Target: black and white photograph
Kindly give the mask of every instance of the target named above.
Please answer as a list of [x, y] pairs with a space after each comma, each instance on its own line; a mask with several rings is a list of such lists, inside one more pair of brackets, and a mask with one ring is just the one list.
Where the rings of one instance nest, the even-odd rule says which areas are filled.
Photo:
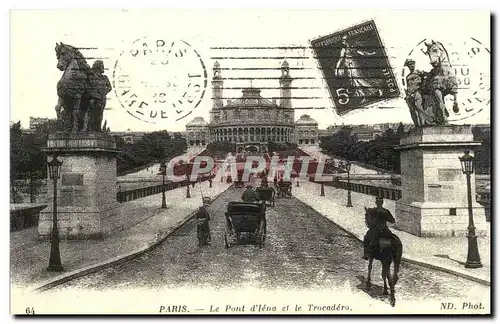
[[362, 315], [492, 315], [492, 156], [491, 107], [492, 16], [488, 10], [398, 11], [394, 10], [158, 9], [77, 9], [69, 10], [11, 10], [10, 15], [10, 245], [10, 313], [14, 315]]

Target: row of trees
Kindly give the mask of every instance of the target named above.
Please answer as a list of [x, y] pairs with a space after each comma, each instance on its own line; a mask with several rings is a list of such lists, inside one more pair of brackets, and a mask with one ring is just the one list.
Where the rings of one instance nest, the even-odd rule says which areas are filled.
[[180, 134], [176, 133], [172, 135], [166, 131], [159, 131], [146, 134], [139, 140], [133, 143], [126, 143], [120, 136], [115, 136], [117, 147], [120, 152], [117, 157], [117, 170], [119, 175], [122, 175], [141, 167], [162, 161], [167, 161], [173, 157], [184, 153], [187, 148], [187, 144], [184, 138], [182, 138]]
[[29, 190], [30, 202], [34, 202], [34, 197], [42, 183], [41, 179], [47, 178], [46, 156], [42, 149], [46, 145], [49, 134], [54, 133], [57, 129], [57, 121], [50, 120], [38, 126], [34, 132], [27, 133], [22, 131], [20, 122], [11, 124], [10, 129], [10, 181], [11, 195], [13, 202], [17, 202], [21, 199], [20, 195], [22, 190], [27, 188]]
[[368, 142], [363, 141], [359, 141], [356, 135], [352, 133], [352, 128], [347, 126], [340, 129], [340, 131], [330, 136], [322, 137], [320, 147], [325, 154], [350, 160], [354, 160], [396, 173], [400, 173], [400, 159], [399, 152], [394, 150], [394, 146], [399, 145], [399, 141], [404, 132], [404, 127], [401, 123], [397, 130], [387, 129], [383, 134]]
[[473, 127], [472, 129], [474, 140], [482, 143], [481, 147], [475, 149], [476, 167], [476, 172], [479, 174], [490, 174], [491, 162], [491, 135], [490, 128], [480, 127]]
[[[351, 160], [355, 160], [361, 162], [392, 172], [399, 174], [401, 172], [400, 165], [400, 153], [393, 148], [399, 144], [401, 136], [404, 134], [404, 128], [401, 123], [397, 130], [388, 129], [381, 135], [370, 141], [359, 141], [356, 136], [348, 126], [344, 127], [338, 132], [332, 136], [322, 137], [320, 147], [325, 154]], [[474, 140], [482, 142], [482, 146], [475, 150], [476, 164], [476, 172], [479, 174], [490, 174], [491, 147], [490, 128], [476, 126], [472, 128]]]
[[[22, 131], [20, 122], [13, 123], [10, 128], [10, 181], [12, 202], [21, 202], [21, 191], [28, 190], [30, 194], [30, 202], [34, 202], [34, 197], [42, 183], [47, 176], [47, 156], [41, 149], [47, 145], [48, 135], [57, 132], [57, 121], [51, 120], [37, 126], [33, 132]], [[132, 144], [126, 143], [120, 136], [115, 136], [117, 147], [120, 152], [117, 157], [117, 167], [118, 175], [122, 175], [141, 167], [171, 158], [184, 153], [187, 148], [186, 140], [177, 133], [172, 135], [165, 131], [147, 133], [139, 140]]]

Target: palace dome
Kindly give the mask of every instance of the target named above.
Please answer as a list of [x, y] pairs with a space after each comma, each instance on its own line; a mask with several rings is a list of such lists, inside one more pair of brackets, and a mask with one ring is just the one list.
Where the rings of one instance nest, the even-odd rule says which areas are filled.
[[195, 117], [195, 118], [186, 124], [186, 126], [191, 127], [196, 126], [200, 126], [200, 127], [204, 126], [208, 126], [208, 124], [204, 119], [203, 117]]
[[243, 95], [239, 98], [232, 100], [228, 100], [227, 104], [222, 108], [237, 107], [257, 107], [255, 108], [264, 107], [279, 107], [276, 103], [264, 98], [260, 94], [261, 90], [257, 88], [250, 87], [242, 90]]
[[301, 116], [300, 117], [295, 123], [296, 125], [309, 126], [316, 126], [318, 125], [317, 121], [306, 114], [305, 114]]

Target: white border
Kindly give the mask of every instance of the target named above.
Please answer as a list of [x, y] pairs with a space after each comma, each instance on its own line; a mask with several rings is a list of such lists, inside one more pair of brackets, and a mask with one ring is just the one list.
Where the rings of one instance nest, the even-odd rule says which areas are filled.
[[[9, 44], [9, 9], [13, 8], [18, 9], [108, 8], [118, 8], [141, 8], [155, 7], [188, 8], [257, 8], [273, 8], [282, 9], [286, 8], [303, 9], [307, 8], [354, 9], [378, 9], [391, 7], [391, 9], [470, 9], [489, 9], [498, 14], [499, 1], [477, 0], [473, 1], [457, 0], [450, 2], [446, 1], [424, 0], [407, 2], [379, 0], [374, 8], [374, 2], [370, 0], [363, 0], [344, 2], [330, 2], [315, 0], [302, 1], [290, 0], [286, 2], [273, 0], [254, 0], [236, 4], [234, 1], [213, 0], [209, 1], [164, 1], [144, 0], [140, 1], [124, 0], [120, 1], [88, 0], [76, 3], [68, 0], [23, 1], [3, 0], [0, 5], [2, 9], [2, 44]], [[2, 322], [7, 323], [13, 322], [14, 318], [8, 315], [10, 310], [9, 303], [10, 299], [9, 292], [9, 235], [3, 235], [2, 258], [3, 262], [2, 275], [5, 285], [2, 290], [4, 294], [3, 302], [4, 308]], [[2, 121], [8, 126], [9, 122], [10, 93], [9, 84], [10, 78], [9, 71], [9, 46], [4, 46], [2, 51], [3, 65], [2, 74], [4, 83], [2, 87], [4, 105], [1, 110]], [[9, 193], [8, 183], [4, 180], [2, 188], [2, 197], [3, 208], [7, 209]], [[2, 164], [5, 170], [9, 170], [8, 145], [4, 145], [3, 149], [6, 154], [2, 154], [3, 159]], [[1, 129], [1, 137], [2, 143], [9, 143], [8, 127]], [[129, 320], [120, 318], [115, 320], [125, 320], [138, 323], [142, 323], [145, 319], [135, 319]], [[82, 321], [104, 322], [103, 319], [89, 318]], [[71, 322], [82, 319], [72, 319], [64, 318], [61, 322]], [[337, 321], [346, 319], [328, 317], [325, 319]], [[8, 218], [4, 217], [4, 230], [10, 227], [6, 225]], [[386, 318], [375, 319], [370, 317], [370, 321], [377, 320], [387, 322]], [[425, 318], [426, 321], [441, 321], [442, 319]], [[395, 318], [394, 320], [407, 321], [411, 318]], [[496, 222], [495, 234], [498, 235], [498, 226], [500, 222]], [[165, 318], [159, 320], [177, 321], [177, 319]], [[466, 321], [475, 322], [476, 318], [471, 318]], [[239, 323], [249, 319], [237, 319]], [[493, 37], [497, 38], [497, 34], [493, 31]], [[423, 318], [418, 318], [414, 320], [423, 320]], [[351, 322], [353, 319], [345, 318]], [[499, 121], [495, 118], [495, 124]], [[491, 159], [495, 161], [496, 156]], [[213, 320], [219, 321], [219, 318]], [[492, 51], [493, 55], [497, 54]], [[204, 318], [205, 321], [210, 319]]]

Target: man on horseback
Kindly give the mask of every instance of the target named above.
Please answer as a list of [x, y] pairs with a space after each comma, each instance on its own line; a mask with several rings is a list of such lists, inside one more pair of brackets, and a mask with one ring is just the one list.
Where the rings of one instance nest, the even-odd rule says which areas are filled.
[[389, 210], [383, 207], [383, 198], [377, 197], [375, 202], [377, 207], [368, 209], [367, 212], [366, 223], [369, 228], [364, 238], [363, 245], [364, 243], [364, 252], [363, 259], [368, 260], [373, 253], [375, 248], [378, 243], [379, 239], [384, 238], [390, 239], [392, 237], [392, 233], [387, 226], [387, 222], [395, 223], [395, 219]]

